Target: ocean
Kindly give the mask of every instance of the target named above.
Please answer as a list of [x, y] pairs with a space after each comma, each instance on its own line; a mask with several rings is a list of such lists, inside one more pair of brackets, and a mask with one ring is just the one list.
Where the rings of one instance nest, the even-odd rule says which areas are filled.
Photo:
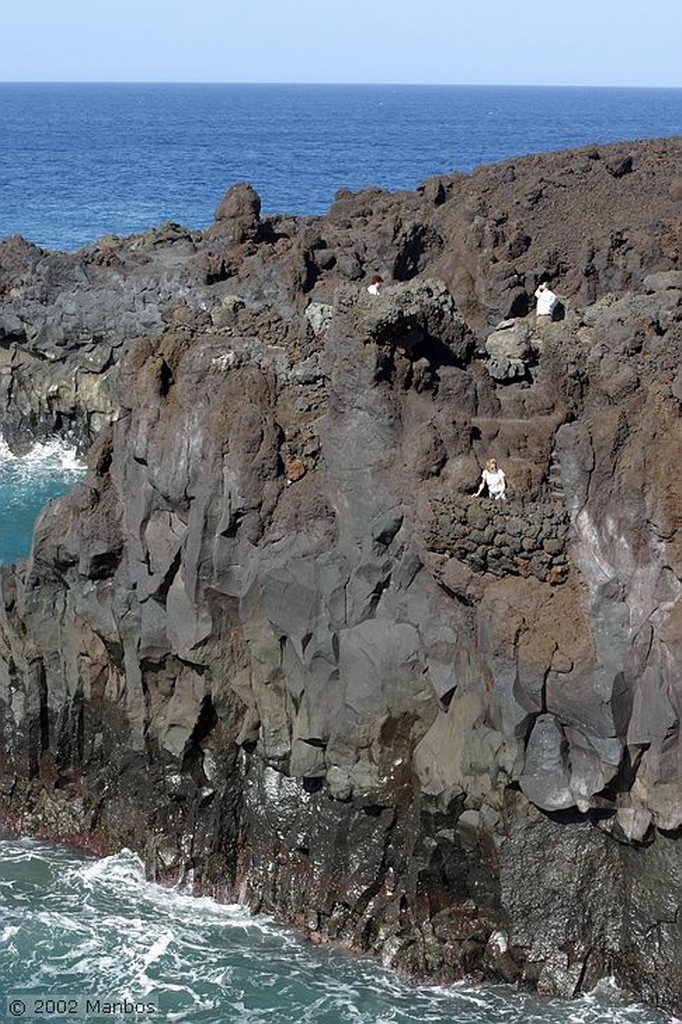
[[[319, 214], [325, 211], [339, 188], [412, 189], [430, 176], [460, 171], [521, 154], [622, 140], [682, 134], [682, 90], [360, 86], [0, 84], [0, 238], [18, 234], [47, 249], [73, 251], [104, 235], [129, 235], [170, 220], [196, 230], [207, 226], [222, 195], [235, 182], [248, 181], [259, 191], [265, 213]], [[106, 1008], [119, 1005], [124, 1019], [220, 1024], [587, 1024], [660, 1024], [665, 1018], [632, 1002], [610, 984], [572, 1003], [542, 1000], [509, 988], [458, 986], [448, 989], [416, 987], [367, 960], [305, 943], [297, 934], [238, 906], [223, 906], [181, 890], [162, 889], [146, 881], [139, 860], [128, 850], [100, 861], [31, 839], [0, 838], [0, 1020], [112, 1019]], [[0, 439], [0, 564], [27, 557], [35, 518], [46, 502], [72, 487], [84, 470], [67, 442], [59, 438], [18, 459]], [[136, 1018], [125, 1006], [149, 1006]]]

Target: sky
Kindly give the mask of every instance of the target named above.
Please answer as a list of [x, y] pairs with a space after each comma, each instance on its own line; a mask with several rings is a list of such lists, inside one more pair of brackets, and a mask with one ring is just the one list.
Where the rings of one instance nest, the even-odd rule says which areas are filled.
[[223, 82], [554, 85], [682, 87], [682, 0], [569, 0], [560, 5], [516, 0], [351, 0], [315, 3], [292, 0], [125, 0], [13, 0], [3, 11], [0, 81]]

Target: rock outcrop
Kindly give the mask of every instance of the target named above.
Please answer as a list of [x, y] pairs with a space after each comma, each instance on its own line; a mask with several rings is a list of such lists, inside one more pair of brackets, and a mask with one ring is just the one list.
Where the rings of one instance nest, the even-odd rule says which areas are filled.
[[[682, 143], [661, 141], [529, 158], [424, 185], [417, 194], [340, 194], [326, 218], [263, 219], [253, 190], [239, 185], [220, 205], [212, 228], [193, 234], [171, 225], [136, 239], [106, 240], [73, 256], [54, 256], [10, 239], [0, 252], [6, 438], [15, 445], [59, 428], [93, 443], [85, 482], [43, 511], [27, 564], [2, 570], [0, 614], [0, 800], [7, 825], [105, 850], [128, 845], [144, 853], [151, 875], [249, 901], [301, 926], [318, 939], [374, 952], [387, 963], [429, 978], [482, 977], [521, 981], [547, 994], [574, 995], [607, 974], [656, 1006], [682, 1010], [682, 743], [682, 581], [680, 447], [682, 296], [679, 250]], [[549, 274], [563, 299], [564, 319], [538, 325], [529, 310], [534, 287]], [[506, 503], [472, 497], [489, 453], [504, 467], [510, 485]], [[364, 282], [376, 271], [392, 282], [376, 297]]]

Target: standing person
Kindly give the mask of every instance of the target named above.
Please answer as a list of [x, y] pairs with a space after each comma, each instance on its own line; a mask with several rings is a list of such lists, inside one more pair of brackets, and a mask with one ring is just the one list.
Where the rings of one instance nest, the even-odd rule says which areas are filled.
[[544, 281], [539, 285], [534, 294], [537, 301], [536, 310], [536, 317], [546, 317], [553, 318], [554, 312], [558, 302], [558, 298], [554, 292], [550, 289], [548, 282]]
[[367, 290], [371, 295], [378, 295], [383, 285], [383, 278], [377, 274], [372, 278]]
[[480, 496], [484, 489], [487, 488], [489, 496], [497, 500], [506, 500], [506, 477], [504, 471], [497, 466], [497, 461], [493, 458], [489, 458], [486, 462], [485, 467], [482, 472], [482, 476], [481, 483], [475, 496]]

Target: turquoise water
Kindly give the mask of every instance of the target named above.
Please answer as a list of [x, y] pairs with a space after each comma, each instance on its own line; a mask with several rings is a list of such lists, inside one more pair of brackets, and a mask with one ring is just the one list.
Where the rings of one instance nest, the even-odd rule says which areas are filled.
[[0, 438], [0, 564], [9, 564], [28, 556], [34, 524], [39, 513], [48, 501], [65, 493], [83, 476], [84, 468], [71, 446], [58, 440], [52, 442], [36, 445], [29, 455], [20, 458], [12, 454], [5, 443]]
[[128, 851], [100, 860], [82, 857], [65, 849], [29, 840], [0, 840], [0, 1013], [8, 1007], [6, 1019], [49, 1019], [53, 1022], [79, 1019], [60, 1013], [28, 1018], [36, 999], [63, 1001], [66, 1009], [81, 1011], [112, 1003], [153, 1007], [134, 1019], [185, 1024], [485, 1024], [661, 1024], [666, 1019], [639, 1006], [623, 1002], [614, 988], [607, 984], [598, 992], [569, 1004], [538, 999], [503, 987], [455, 986], [449, 989], [412, 986], [370, 961], [306, 943], [265, 916], [252, 916], [240, 906], [220, 904], [146, 882], [140, 860]]

